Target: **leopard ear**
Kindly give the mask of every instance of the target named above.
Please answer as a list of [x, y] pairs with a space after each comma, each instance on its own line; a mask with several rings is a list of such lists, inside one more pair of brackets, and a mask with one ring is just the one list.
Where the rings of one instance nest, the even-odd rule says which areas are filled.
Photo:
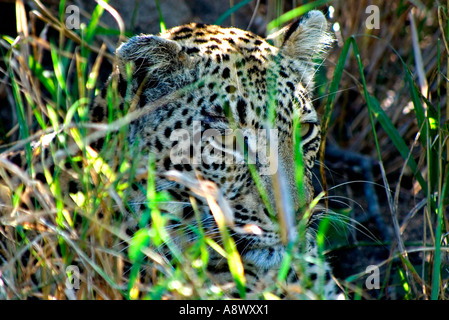
[[301, 20], [294, 22], [266, 38], [272, 41], [280, 50], [283, 54], [299, 60], [309, 61], [325, 52], [327, 48], [332, 44], [333, 40], [331, 35], [328, 31], [328, 23], [322, 12], [317, 10], [312, 10]]
[[127, 75], [126, 66], [132, 62], [133, 76], [149, 76], [154, 77], [171, 74], [181, 67], [183, 59], [180, 59], [181, 46], [174, 41], [165, 39], [161, 37], [152, 35], [141, 35], [133, 37], [119, 47], [116, 51], [117, 63], [121, 76], [126, 79]]

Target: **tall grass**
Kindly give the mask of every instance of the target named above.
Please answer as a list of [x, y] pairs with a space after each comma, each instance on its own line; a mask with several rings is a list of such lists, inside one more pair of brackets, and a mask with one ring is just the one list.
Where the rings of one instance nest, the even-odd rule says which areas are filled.
[[[160, 212], [158, 205], [171, 200], [167, 194], [156, 192], [153, 159], [149, 159], [148, 172], [141, 172], [135, 165], [135, 146], [126, 144], [127, 126], [133, 119], [126, 111], [115, 110], [117, 83], [111, 82], [107, 90], [109, 125], [95, 126], [88, 121], [88, 105], [101, 88], [100, 73], [107, 63], [114, 64], [113, 57], [95, 41], [103, 34], [117, 34], [116, 30], [100, 26], [101, 15], [110, 7], [98, 5], [85, 25], [75, 32], [64, 25], [66, 2], [61, 0], [57, 19], [40, 1], [35, 1], [36, 10], [30, 13], [58, 32], [56, 37], [47, 37], [27, 28], [33, 23], [18, 0], [17, 11], [19, 36], [14, 38], [4, 35], [1, 43], [3, 60], [7, 66], [2, 75], [8, 82], [17, 123], [2, 140], [12, 136], [11, 143], [0, 146], [0, 175], [7, 185], [0, 190], [10, 205], [0, 208], [0, 281], [0, 297], [7, 299], [41, 298], [46, 299], [146, 299], [185, 298], [220, 299], [225, 297], [223, 289], [213, 284], [207, 269], [210, 247], [228, 260], [233, 279], [241, 298], [245, 298], [245, 276], [235, 244], [226, 227], [226, 218], [213, 197], [208, 198], [223, 241], [216, 241], [205, 234], [195, 200], [191, 200], [199, 225], [179, 228], [195, 234], [197, 240], [181, 251], [172, 237], [182, 236], [171, 230], [169, 224], [180, 218]], [[348, 125], [349, 118], [335, 116], [352, 107], [359, 116], [350, 127], [363, 132], [351, 148], [376, 159], [380, 166], [378, 180], [384, 187], [387, 211], [380, 214], [391, 223], [393, 238], [370, 243], [353, 242], [352, 247], [388, 246], [391, 256], [377, 264], [387, 270], [382, 276], [383, 287], [374, 293], [366, 290], [364, 270], [357, 270], [339, 281], [349, 297], [383, 298], [393, 289], [401, 299], [444, 299], [448, 298], [447, 250], [447, 199], [449, 175], [447, 165], [449, 145], [447, 124], [442, 120], [448, 115], [442, 104], [446, 98], [444, 64], [448, 65], [447, 48], [438, 43], [433, 74], [428, 75], [429, 91], [425, 91], [415, 75], [422, 68], [414, 58], [424, 53], [416, 51], [404, 51], [398, 35], [405, 30], [397, 28], [388, 36], [382, 32], [392, 26], [387, 19], [378, 34], [358, 35], [353, 31], [363, 23], [349, 19], [361, 6], [353, 0], [344, 9], [339, 1], [316, 1], [292, 8], [277, 1], [268, 1], [267, 8], [277, 8], [274, 20], [267, 23], [267, 30], [273, 30], [317, 7], [333, 6], [340, 25], [337, 46], [325, 67], [331, 83], [318, 77], [317, 89], [323, 96], [317, 101], [323, 104], [322, 133], [334, 143], [339, 143], [338, 130]], [[309, 208], [301, 221], [296, 221], [296, 237], [291, 236], [291, 223], [286, 226], [287, 251], [274, 283], [262, 292], [250, 297], [278, 299], [281, 292], [304, 298], [319, 298], [323, 296], [324, 274], [319, 277], [320, 286], [314, 287], [307, 275], [309, 264], [323, 265], [324, 257], [346, 249], [346, 244], [333, 240], [332, 234], [340, 232], [339, 239], [349, 237], [345, 217], [353, 213], [342, 213], [339, 219], [323, 219], [317, 230], [319, 257], [312, 260], [305, 250], [305, 232], [311, 212]], [[386, 110], [383, 103], [385, 91], [394, 83], [382, 78], [382, 56], [388, 54], [400, 65], [401, 73], [388, 76], [404, 83], [396, 103], [410, 102], [413, 111], [406, 114], [412, 124], [402, 124], [393, 108]], [[428, 36], [435, 41], [437, 32], [447, 44], [449, 25], [445, 8], [440, 7], [442, 26], [432, 29], [436, 34], [429, 34], [421, 16], [414, 32], [415, 41]], [[412, 175], [420, 205], [415, 207], [398, 199], [405, 191], [401, 184], [407, 174]], [[416, 218], [419, 212], [424, 224], [422, 237], [412, 243], [406, 239], [407, 227]], [[136, 205], [127, 202], [131, 188], [140, 188], [147, 200], [141, 207], [141, 215], [134, 214]], [[216, 22], [221, 23], [251, 2], [242, 0], [224, 12]], [[297, 285], [285, 287], [283, 283], [292, 265], [302, 277]], [[74, 278], [67, 266], [76, 266], [80, 273], [80, 288], [75, 290], [66, 285]], [[24, 152], [27, 165], [18, 166], [11, 158], [12, 152]], [[302, 189], [302, 157], [296, 153], [298, 189]], [[397, 4], [394, 16], [402, 22], [410, 8]], [[81, 182], [79, 188], [69, 188], [70, 194], [65, 193], [68, 174]], [[95, 151], [89, 144], [104, 137], [104, 146]], [[356, 91], [357, 97], [349, 105], [343, 102], [350, 91]], [[167, 27], [157, 0], [161, 31]], [[143, 175], [149, 180], [146, 188], [136, 183]], [[424, 3], [420, 10], [435, 12], [430, 4]], [[117, 20], [120, 37], [124, 35], [123, 23]], [[312, 207], [325, 197], [323, 193], [316, 198]], [[259, 179], [253, 167], [252, 174], [256, 184]], [[300, 134], [298, 125], [295, 139], [299, 144]], [[410, 257], [420, 253], [420, 262]], [[374, 46], [381, 46], [383, 51], [373, 51]], [[321, 148], [322, 162], [325, 149], [324, 143]], [[398, 170], [390, 169], [399, 162]], [[37, 175], [41, 168], [44, 176]]]
[[[402, 80], [407, 88], [403, 93], [412, 104], [417, 127], [413, 130], [416, 136], [412, 144], [407, 143], [389, 116], [373, 93], [375, 88], [368, 86], [366, 78], [367, 72], [362, 61], [370, 57], [365, 51], [365, 57], [359, 49], [359, 43], [366, 44], [368, 40], [381, 44], [384, 40], [372, 35], [360, 35], [348, 38], [342, 48], [330, 87], [325, 113], [323, 132], [327, 132], [329, 122], [341, 77], [350, 60], [354, 59], [358, 72], [353, 72], [354, 77], [360, 79], [358, 86], [366, 104], [376, 154], [386, 195], [387, 202], [391, 217], [391, 223], [394, 236], [390, 247], [391, 257], [378, 265], [388, 264], [390, 272], [393, 261], [400, 261], [397, 272], [399, 276], [404, 298], [447, 299], [447, 274], [444, 270], [447, 266], [447, 246], [443, 245], [447, 236], [447, 219], [443, 216], [447, 209], [447, 190], [448, 176], [447, 157], [442, 152], [448, 138], [448, 132], [443, 123], [443, 113], [440, 102], [444, 98], [440, 89], [440, 82], [436, 83], [436, 97], [432, 102], [428, 91], [427, 93], [415, 84], [414, 76], [409, 69], [414, 68], [419, 78], [419, 70], [423, 68], [419, 46], [414, 48], [415, 59], [410, 62], [410, 57], [403, 57], [391, 43], [386, 43], [385, 47], [400, 61]], [[399, 210], [407, 210], [407, 204], [398, 202], [401, 190], [401, 180], [406, 170], [410, 170], [422, 194], [416, 196], [425, 199], [424, 217], [430, 225], [423, 227], [431, 232], [431, 244], [426, 237], [425, 231], [421, 243], [412, 247], [404, 240], [409, 220], [399, 221]], [[397, 186], [394, 192], [386, 173], [388, 167], [380, 141], [379, 135], [381, 131], [388, 141], [395, 147], [403, 162], [399, 180], [392, 182]], [[384, 282], [384, 286], [376, 297], [380, 298], [394, 285], [393, 278], [386, 278]], [[410, 252], [422, 252], [422, 264], [417, 265], [410, 257]], [[440, 45], [436, 54], [437, 65], [434, 71], [440, 78], [441, 71], [440, 64], [441, 60]], [[426, 35], [421, 31], [414, 29], [412, 33], [412, 40], [419, 41], [417, 37]], [[419, 163], [415, 161], [413, 154], [416, 149], [422, 150]], [[347, 278], [352, 283], [357, 276]], [[413, 9], [408, 16], [413, 20]], [[410, 208], [409, 218], [415, 210]], [[426, 265], [424, 256], [431, 262]], [[349, 55], [351, 47], [354, 58]], [[445, 8], [437, 8], [444, 12]], [[412, 30], [415, 25], [411, 22]], [[425, 9], [430, 12], [432, 8]]]

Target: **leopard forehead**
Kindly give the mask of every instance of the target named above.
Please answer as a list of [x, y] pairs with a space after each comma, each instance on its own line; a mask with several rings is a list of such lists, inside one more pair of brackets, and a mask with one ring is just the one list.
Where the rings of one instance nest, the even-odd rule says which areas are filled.
[[[237, 89], [239, 94], [245, 96], [252, 94], [260, 100], [266, 95], [267, 73], [275, 69], [282, 78], [297, 78], [295, 82], [298, 82], [299, 74], [304, 73], [298, 69], [299, 61], [286, 57], [280, 53], [278, 48], [270, 44], [263, 38], [250, 32], [234, 28], [225, 28], [214, 25], [192, 23], [192, 24], [176, 27], [161, 35], [162, 38], [173, 40], [179, 44], [182, 52], [189, 56], [193, 64], [199, 68], [199, 78], [224, 83], [232, 83], [238, 87], [224, 87], [226, 95], [232, 95]], [[287, 79], [273, 84], [280, 86], [286, 86]], [[210, 87], [209, 87], [217, 92], [217, 88]], [[253, 88], [259, 91], [249, 90]]]
[[222, 55], [226, 55], [226, 53], [238, 53], [244, 56], [251, 56], [256, 59], [266, 59], [267, 54], [274, 54], [278, 49], [269, 44], [261, 37], [250, 32], [235, 28], [225, 28], [214, 25], [208, 25], [196, 23], [192, 23], [187, 25], [176, 27], [161, 35], [161, 37], [179, 42], [187, 53], [201, 53], [216, 57], [218, 62], [221, 62]]

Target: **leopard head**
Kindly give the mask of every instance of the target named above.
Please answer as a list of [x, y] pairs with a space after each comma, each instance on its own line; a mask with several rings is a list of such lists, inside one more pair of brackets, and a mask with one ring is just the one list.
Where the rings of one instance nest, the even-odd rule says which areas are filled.
[[[262, 269], [269, 269], [279, 264], [285, 251], [280, 232], [282, 228], [276, 220], [283, 210], [293, 212], [294, 218], [301, 219], [304, 207], [311, 202], [313, 193], [311, 172], [320, 143], [319, 119], [310, 99], [317, 59], [331, 43], [327, 21], [320, 11], [312, 11], [304, 18], [280, 30], [266, 39], [239, 29], [194, 23], [177, 27], [156, 35], [140, 35], [132, 38], [117, 49], [117, 69], [113, 76], [118, 80], [118, 88], [123, 102], [132, 110], [142, 110], [142, 115], [130, 124], [129, 142], [138, 146], [140, 167], [147, 168], [149, 155], [154, 158], [157, 176], [155, 189], [168, 191], [173, 201], [162, 206], [163, 211], [176, 215], [184, 224], [197, 223], [190, 199], [195, 198], [200, 209], [202, 225], [213, 234], [217, 227], [203, 187], [205, 182], [213, 183], [214, 199], [223, 211], [244, 263]], [[295, 146], [301, 149], [304, 171], [302, 183], [298, 184], [296, 178]], [[132, 196], [130, 202], [136, 204], [146, 203], [146, 196], [138, 189]], [[295, 140], [295, 128], [300, 125], [300, 142]], [[271, 215], [267, 207], [272, 207]], [[264, 189], [265, 197], [260, 196]]]

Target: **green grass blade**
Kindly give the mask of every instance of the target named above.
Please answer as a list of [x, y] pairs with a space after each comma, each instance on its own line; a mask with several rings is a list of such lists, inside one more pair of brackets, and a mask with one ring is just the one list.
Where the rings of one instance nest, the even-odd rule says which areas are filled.
[[391, 120], [380, 106], [378, 100], [371, 96], [368, 96], [369, 102], [368, 107], [369, 105], [370, 110], [382, 126], [403, 158], [408, 160], [407, 164], [413, 172], [425, 193], [427, 193], [427, 185], [424, 179], [418, 169], [418, 167], [414, 159], [409, 156], [409, 149], [393, 124]]
[[[29, 136], [29, 130], [25, 114], [25, 106], [22, 98], [20, 89], [13, 72], [10, 70], [10, 75], [13, 94], [15, 103], [17, 118], [19, 126], [20, 138], [23, 139], [27, 139]], [[25, 146], [27, 164], [30, 169], [33, 170], [31, 165], [32, 151], [30, 143], [31, 142], [27, 142]]]
[[[326, 141], [327, 133], [334, 105], [335, 98], [338, 92], [339, 86], [348, 56], [349, 50], [351, 46], [351, 41], [346, 41], [343, 47], [334, 71], [332, 80], [329, 88], [329, 92], [326, 103], [323, 115], [321, 122], [321, 130], [322, 142]], [[322, 180], [323, 190], [327, 190], [327, 184], [325, 170], [325, 166], [320, 166], [320, 173]], [[326, 143], [320, 143], [319, 156], [320, 161], [324, 163], [324, 159]], [[328, 207], [328, 200], [326, 197], [325, 202], [325, 206]]]
[[417, 121], [422, 134], [420, 136], [423, 145], [426, 145], [426, 135], [425, 135], [427, 123], [425, 113], [418, 90], [416, 87], [411, 75], [407, 68], [405, 74], [407, 84], [409, 85], [410, 94], [414, 108]]
[[[322, 120], [322, 127], [321, 125], [322, 132], [323, 142], [327, 134], [327, 128], [328, 128], [332, 112], [336, 95], [338, 91], [339, 86], [346, 62], [351, 45], [352, 41], [346, 41], [343, 47], [338, 60], [329, 89], [329, 93]], [[320, 145], [323, 147], [326, 145], [324, 143]]]
[[33, 56], [29, 55], [29, 66], [31, 71], [32, 71], [39, 81], [39, 83], [43, 85], [49, 92], [53, 97], [55, 97], [56, 89], [56, 85], [51, 76], [49, 76], [49, 73], [44, 69], [40, 63], [35, 60]]
[[61, 90], [68, 96], [67, 88], [66, 83], [64, 76], [64, 68], [62, 62], [58, 53], [58, 49], [56, 48], [54, 44], [50, 43], [51, 51], [50, 49], [53, 66], [54, 71], [57, 82]]
[[65, 0], [60, 0], [59, 9], [59, 18], [61, 23], [63, 23], [65, 19], [66, 2]]
[[277, 18], [267, 24], [267, 34], [269, 34], [272, 30], [280, 28], [282, 25], [298, 17], [303, 15], [313, 9], [319, 6], [324, 5], [332, 1], [330, 0], [316, 0], [318, 1], [311, 2], [291, 10], [283, 14]]
[[375, 141], [377, 153], [381, 161], [381, 156], [380, 147], [377, 138], [373, 116], [377, 119], [384, 129], [401, 155], [406, 161], [426, 195], [428, 190], [426, 182], [419, 171], [415, 160], [411, 157], [409, 157], [409, 149], [397, 130], [387, 115], [381, 107], [378, 101], [368, 93], [366, 81], [364, 75], [364, 70], [357, 44], [354, 37], [352, 37], [348, 40], [352, 43], [353, 50], [357, 61], [361, 77], [364, 94], [369, 110], [370, 119]]
[[442, 264], [441, 255], [441, 249], [442, 229], [444, 222], [444, 199], [446, 199], [448, 195], [449, 171], [449, 165], [446, 166], [446, 175], [443, 186], [442, 193], [440, 196], [439, 206], [437, 210], [437, 226], [435, 234], [435, 252], [433, 270], [431, 298], [431, 300], [437, 300], [439, 295], [440, 284], [441, 272], [441, 262]]
[[300, 122], [299, 117], [295, 117], [293, 122], [294, 128], [294, 153], [295, 165], [295, 178], [299, 200], [300, 202], [301, 211], [305, 211], [305, 202], [304, 185], [303, 180], [304, 182], [304, 167], [303, 154], [301, 144], [301, 130], [300, 126], [301, 126]]
[[[89, 44], [91, 43], [96, 33], [96, 29], [98, 25], [100, 19], [104, 11], [104, 9], [101, 5], [97, 5], [93, 12], [91, 19], [87, 27], [85, 41]], [[103, 0], [108, 4], [109, 0]]]
[[230, 235], [225, 224], [223, 213], [219, 211], [220, 210], [215, 211], [211, 209], [213, 213], [216, 222], [218, 226], [219, 230], [223, 243], [224, 248], [226, 252], [229, 269], [232, 276], [236, 285], [241, 298], [245, 298], [246, 292], [246, 280], [244, 274], [244, 270], [240, 256], [239, 252], [237, 251], [237, 247], [233, 239]]
[[73, 117], [80, 106], [87, 106], [89, 103], [90, 99], [88, 98], [82, 98], [76, 101], [72, 104], [67, 112], [66, 116], [64, 120], [64, 127], [68, 127]]
[[166, 27], [162, 13], [160, 6], [160, 4], [159, 0], [155, 0], [156, 7], [158, 12], [160, 28], [160, 32], [164, 32], [166, 31]]
[[250, 3], [253, 0], [244, 0], [240, 2], [227, 10], [214, 22], [214, 24], [219, 25], [220, 25], [229, 17], [234, 13], [244, 6]]
[[287, 246], [277, 277], [277, 282], [281, 282], [285, 281], [289, 271], [291, 270], [291, 265], [293, 257], [292, 254], [294, 243], [290, 242]]

